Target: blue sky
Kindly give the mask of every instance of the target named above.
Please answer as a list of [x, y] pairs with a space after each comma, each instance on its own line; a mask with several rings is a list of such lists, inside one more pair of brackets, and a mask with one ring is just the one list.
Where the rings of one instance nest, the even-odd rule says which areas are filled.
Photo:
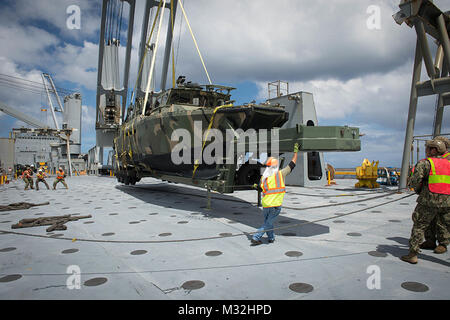
[[[238, 104], [255, 100], [261, 102], [267, 99], [267, 83], [276, 80], [289, 81], [290, 92], [304, 91], [313, 92], [320, 125], [356, 125], [365, 136], [361, 138], [363, 151], [352, 153], [326, 153], [325, 160], [336, 167], [353, 167], [361, 164], [364, 158], [379, 160], [383, 166], [399, 166], [401, 161], [408, 108], [415, 40], [415, 31], [404, 25], [398, 26], [391, 17], [398, 9], [398, 0], [342, 0], [338, 1], [318, 0], [282, 0], [277, 2], [262, 0], [235, 1], [211, 0], [184, 0], [185, 7], [213, 83], [237, 87], [233, 97]], [[82, 151], [86, 152], [95, 145], [95, 103], [101, 6], [101, 1], [46, 0], [26, 1], [0, 1], [0, 40], [3, 45], [0, 49], [0, 73], [41, 83], [41, 72], [50, 73], [57, 86], [81, 93], [83, 106]], [[182, 74], [192, 81], [203, 83], [207, 81], [185, 23], [181, 21], [181, 11], [178, 7], [174, 39], [177, 61], [176, 76]], [[42, 120], [51, 120], [50, 114], [40, 111], [42, 104], [48, 105], [45, 96], [5, 86], [0, 84], [0, 101]], [[415, 134], [431, 134], [435, 101], [433, 97], [420, 99]], [[134, 87], [138, 63], [137, 59], [144, 2], [137, 0], [129, 89]], [[12, 128], [23, 126], [22, 122], [0, 113], [0, 137], [6, 137]], [[67, 29], [69, 15], [66, 11], [70, 5], [77, 5], [81, 11], [81, 29]], [[372, 5], [380, 9], [380, 29], [369, 29], [366, 24], [370, 16], [367, 10]], [[448, 109], [444, 115], [443, 133], [450, 132], [450, 117]], [[450, 9], [450, 0], [434, 1], [444, 11]], [[120, 35], [125, 38], [126, 19]]]

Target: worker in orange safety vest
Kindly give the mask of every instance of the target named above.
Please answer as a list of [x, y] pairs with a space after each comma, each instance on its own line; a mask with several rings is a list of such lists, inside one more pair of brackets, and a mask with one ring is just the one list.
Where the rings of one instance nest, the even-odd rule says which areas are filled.
[[57, 189], [56, 188], [57, 183], [61, 182], [65, 187], [67, 190], [68, 188], [68, 187], [66, 183], [64, 177], [65, 179], [65, 173], [61, 166], [56, 172], [56, 179], [54, 181], [53, 186], [53, 190]]
[[28, 186], [29, 187], [32, 189], [34, 189], [33, 185], [33, 181], [32, 174], [30, 167], [27, 166], [25, 170], [22, 173], [21, 177], [25, 183], [25, 186], [24, 190], [28, 190]]
[[[431, 223], [429, 227], [425, 231], [425, 241], [421, 244], [420, 248], [423, 249], [433, 250], [437, 248], [436, 244], [437, 236], [436, 238], [437, 230], [437, 220], [435, 217]], [[444, 142], [447, 150], [441, 157], [450, 161], [450, 154], [448, 151], [450, 147], [450, 140], [447, 138], [443, 136], [438, 136], [433, 139], [435, 140], [439, 140]]]
[[425, 232], [430, 226], [434, 219], [436, 219], [436, 235], [439, 245], [434, 248], [434, 252], [438, 254], [445, 253], [450, 242], [450, 162], [441, 156], [446, 152], [445, 142], [435, 139], [426, 142], [426, 153], [427, 159], [419, 161], [415, 168], [414, 173], [411, 179], [411, 186], [418, 195], [417, 201], [417, 205], [412, 216], [413, 226], [409, 243], [409, 254], [401, 257], [401, 260], [414, 264], [418, 263], [418, 255], [420, 248], [424, 249], [422, 241], [424, 237]]

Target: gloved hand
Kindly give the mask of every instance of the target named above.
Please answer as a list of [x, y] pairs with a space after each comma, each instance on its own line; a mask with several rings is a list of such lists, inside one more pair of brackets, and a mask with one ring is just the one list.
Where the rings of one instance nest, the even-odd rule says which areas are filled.
[[259, 186], [255, 183], [252, 187], [255, 189], [259, 188], [257, 187]]
[[295, 143], [294, 148], [294, 153], [298, 153], [299, 149], [299, 144], [297, 143]]

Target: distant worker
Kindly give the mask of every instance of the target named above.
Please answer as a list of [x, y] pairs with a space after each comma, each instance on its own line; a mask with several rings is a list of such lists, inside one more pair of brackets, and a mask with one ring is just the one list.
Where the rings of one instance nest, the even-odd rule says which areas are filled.
[[7, 172], [6, 170], [2, 168], [1, 171], [2, 178], [2, 182], [6, 184], [9, 183], [8, 179]]
[[[296, 143], [294, 147], [294, 155], [288, 166], [281, 170], [279, 170], [279, 163], [278, 159], [270, 157], [266, 163], [266, 169], [261, 178], [261, 182], [259, 187], [263, 194], [262, 203], [263, 207], [264, 223], [260, 229], [252, 236], [251, 243], [254, 245], [262, 244], [261, 239], [265, 232], [267, 234], [269, 243], [273, 243], [275, 240], [273, 228], [274, 222], [281, 211], [281, 208], [285, 193], [285, 177], [290, 174], [295, 167], [297, 159], [297, 154], [300, 146]], [[253, 188], [259, 188], [256, 183]]]
[[39, 169], [37, 174], [36, 183], [36, 191], [39, 191], [39, 188], [38, 183], [40, 182], [44, 183], [48, 190], [49, 190], [49, 186], [45, 180], [46, 174], [42, 169]]
[[[421, 244], [420, 248], [423, 249], [435, 250], [437, 246], [436, 247], [437, 220], [435, 217], [428, 228], [426, 229], [425, 234], [425, 242]], [[450, 140], [447, 138], [443, 136], [438, 136], [433, 139], [435, 140], [439, 140], [444, 142], [447, 150], [446, 151], [441, 157], [445, 158], [450, 161], [450, 154], [448, 151], [450, 148]], [[445, 253], [440, 251], [442, 250], [438, 250], [439, 252], [434, 252], [437, 253]]]
[[64, 179], [65, 177], [65, 173], [62, 168], [63, 167], [59, 167], [59, 168], [56, 172], [56, 179], [54, 181], [53, 186], [53, 190], [57, 189], [56, 188], [57, 183], [61, 182], [66, 188], [67, 190], [68, 188], [68, 187]]
[[450, 242], [449, 238], [450, 216], [450, 162], [441, 156], [446, 152], [445, 144], [439, 140], [431, 140], [426, 142], [426, 154], [427, 158], [418, 162], [411, 178], [411, 186], [419, 196], [417, 200], [418, 203], [412, 216], [413, 222], [413, 226], [409, 243], [409, 254], [401, 257], [402, 260], [413, 264], [418, 262], [418, 255], [420, 251], [420, 245], [423, 240], [425, 231], [430, 225], [435, 217], [437, 219], [436, 226], [437, 239], [440, 245], [435, 249], [435, 253], [443, 253], [447, 251], [447, 247]]
[[25, 183], [25, 187], [24, 190], [28, 190], [28, 186], [29, 187], [32, 189], [34, 189], [33, 184], [33, 180], [31, 170], [29, 167], [26, 167], [26, 168], [22, 173], [21, 177]]

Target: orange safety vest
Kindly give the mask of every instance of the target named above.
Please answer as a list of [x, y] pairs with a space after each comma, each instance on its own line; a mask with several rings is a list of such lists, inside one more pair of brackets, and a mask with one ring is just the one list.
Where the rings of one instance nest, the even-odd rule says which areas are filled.
[[64, 171], [58, 171], [56, 172], [57, 176], [57, 179], [61, 180], [64, 179]]
[[44, 177], [44, 173], [40, 173], [42, 174], [38, 173], [37, 176], [38, 179], [44, 179], [45, 175]]
[[447, 159], [439, 158], [427, 158], [431, 165], [431, 169], [429, 175], [429, 188], [430, 192], [434, 193], [450, 195], [450, 163]]
[[29, 170], [24, 170], [26, 171], [23, 171], [22, 175], [22, 179], [25, 178], [30, 178], [31, 176]]
[[285, 192], [285, 184], [283, 176], [279, 170], [276, 174], [267, 178], [261, 183], [261, 187], [263, 195], [262, 204], [264, 208], [275, 207], [281, 206], [284, 198]]

